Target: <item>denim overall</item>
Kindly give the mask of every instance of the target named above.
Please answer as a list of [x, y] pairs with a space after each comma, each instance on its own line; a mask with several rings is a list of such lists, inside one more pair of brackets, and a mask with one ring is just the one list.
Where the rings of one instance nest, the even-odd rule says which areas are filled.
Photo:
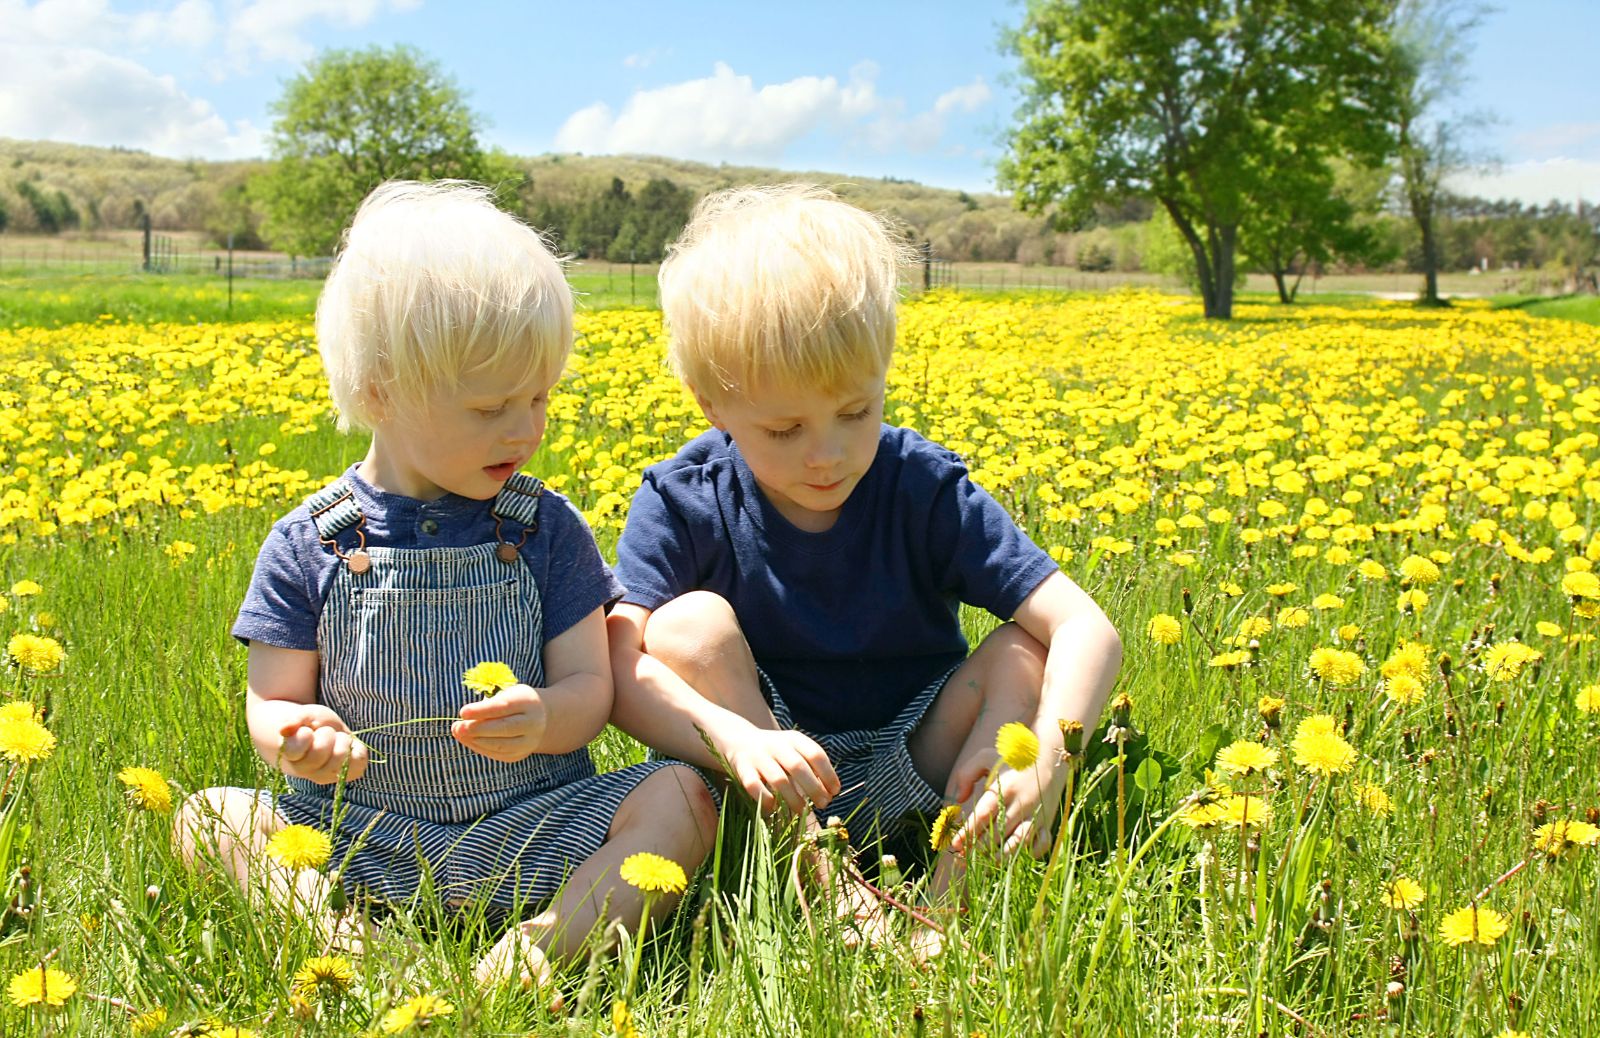
[[289, 777], [290, 793], [275, 804], [288, 820], [334, 830], [334, 862], [348, 885], [387, 900], [402, 901], [417, 893], [426, 872], [445, 901], [481, 899], [500, 909], [536, 903], [553, 895], [568, 872], [597, 851], [623, 798], [657, 765], [640, 765], [597, 776], [587, 748], [506, 763], [477, 754], [451, 737], [451, 722], [465, 703], [482, 698], [462, 685], [464, 671], [482, 661], [504, 661], [524, 684], [543, 687], [541, 597], [533, 575], [517, 548], [538, 533], [539, 481], [514, 474], [492, 505], [499, 542], [449, 548], [367, 547], [363, 517], [348, 485], [341, 479], [306, 500], [323, 544], [342, 558], [319, 621], [319, 702], [337, 713], [371, 750], [365, 775], [340, 787]]

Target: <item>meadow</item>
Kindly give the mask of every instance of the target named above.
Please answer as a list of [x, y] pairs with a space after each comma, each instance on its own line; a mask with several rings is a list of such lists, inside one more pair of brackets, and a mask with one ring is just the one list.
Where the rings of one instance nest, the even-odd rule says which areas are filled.
[[[62, 282], [29, 301], [8, 285], [0, 321], [0, 668], [0, 883], [0, 1034], [927, 1035], [1574, 1035], [1600, 1025], [1600, 383], [1600, 328], [1471, 302], [1432, 312], [1376, 301], [1288, 307], [1246, 302], [1229, 325], [1204, 323], [1195, 301], [1146, 291], [1087, 295], [934, 293], [905, 303], [887, 417], [947, 444], [1117, 622], [1126, 650], [1114, 708], [1074, 758], [1067, 820], [1049, 861], [975, 854], [945, 955], [923, 967], [899, 944], [850, 951], [825, 911], [809, 926], [789, 877], [789, 850], [733, 803], [718, 857], [668, 930], [573, 964], [553, 992], [476, 994], [469, 973], [488, 935], [425, 906], [393, 913], [374, 945], [344, 968], [305, 966], [329, 950], [304, 923], [177, 866], [168, 842], [171, 802], [209, 784], [277, 785], [243, 727], [244, 653], [227, 635], [261, 538], [278, 515], [361, 455], [365, 444], [334, 432], [301, 284], [263, 290], [230, 322], [159, 299], [132, 310], [93, 282]], [[533, 472], [575, 499], [609, 558], [640, 472], [705, 427], [692, 401], [664, 372], [658, 312], [588, 307]], [[900, 902], [917, 904], [920, 875], [911, 855], [876, 880]], [[596, 747], [603, 768], [640, 759], [640, 747], [611, 730]], [[964, 615], [974, 639], [995, 620]]]

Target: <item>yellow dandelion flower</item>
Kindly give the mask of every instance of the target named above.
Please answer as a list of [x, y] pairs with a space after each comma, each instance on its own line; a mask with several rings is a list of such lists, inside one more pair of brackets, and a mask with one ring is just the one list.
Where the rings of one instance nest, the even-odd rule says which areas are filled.
[[1402, 590], [1397, 597], [1396, 604], [1397, 610], [1402, 613], [1408, 613], [1419, 612], [1426, 607], [1429, 600], [1427, 593], [1417, 588]]
[[1246, 825], [1261, 828], [1270, 822], [1272, 812], [1270, 806], [1262, 795], [1248, 796], [1240, 794], [1229, 794], [1220, 801], [1221, 811], [1221, 824], [1236, 829]]
[[309, 957], [296, 972], [292, 982], [292, 989], [308, 1001], [315, 1002], [323, 998], [340, 996], [350, 989], [354, 982], [355, 977], [353, 965], [349, 959], [336, 955]]
[[1247, 639], [1263, 635], [1270, 631], [1272, 624], [1266, 617], [1252, 616], [1241, 621], [1239, 629], [1239, 638]]
[[1319, 647], [1312, 652], [1309, 663], [1310, 668], [1318, 677], [1331, 684], [1340, 686], [1352, 684], [1359, 679], [1366, 669], [1366, 663], [1357, 653], [1325, 647]]
[[172, 790], [162, 775], [153, 769], [131, 765], [117, 772], [117, 779], [129, 788], [126, 792], [128, 800], [133, 806], [161, 814], [169, 813], [173, 808]]
[[131, 1024], [132, 1033], [136, 1036], [143, 1036], [151, 1034], [162, 1028], [168, 1017], [167, 1011], [162, 1007], [157, 1007], [138, 1014], [132, 1019]]
[[1336, 630], [1336, 634], [1340, 641], [1346, 643], [1350, 643], [1354, 642], [1360, 638], [1362, 634], [1362, 629], [1359, 625], [1351, 623], [1339, 626]]
[[0, 717], [0, 755], [15, 763], [34, 763], [48, 758], [55, 748], [56, 740], [53, 734], [43, 725], [32, 718]]
[[269, 838], [266, 850], [273, 859], [288, 868], [296, 870], [321, 868], [331, 856], [332, 848], [329, 838], [324, 832], [307, 825], [293, 824], [279, 829]]
[[613, 1001], [611, 1014], [613, 1038], [639, 1038], [639, 1033], [635, 1026], [630, 1008], [625, 1000]]
[[197, 552], [197, 546], [191, 542], [176, 540], [166, 546], [164, 551], [172, 561], [172, 565], [176, 566], [181, 564]]
[[1576, 571], [1565, 574], [1562, 580], [1562, 591], [1573, 599], [1600, 599], [1600, 577], [1591, 571]]
[[962, 814], [960, 804], [949, 804], [942, 808], [932, 823], [929, 842], [932, 850], [936, 852], [941, 851], [948, 847], [960, 823]]
[[1179, 822], [1195, 830], [1209, 830], [1219, 825], [1227, 814], [1226, 807], [1222, 800], [1195, 803], [1186, 808], [1179, 818]]
[[1509, 641], [1490, 646], [1484, 655], [1484, 669], [1493, 681], [1508, 682], [1519, 676], [1524, 666], [1528, 663], [1542, 659], [1543, 653], [1516, 641]]
[[1371, 813], [1380, 817], [1386, 817], [1392, 813], [1393, 807], [1392, 800], [1382, 786], [1369, 782], [1361, 785], [1356, 792], [1358, 802]]
[[1248, 649], [1240, 649], [1213, 655], [1208, 662], [1209, 667], [1221, 669], [1230, 669], [1244, 665], [1250, 661], [1251, 655]]
[[1380, 665], [1380, 673], [1386, 678], [1402, 673], [1412, 675], [1420, 680], [1426, 677], [1430, 663], [1429, 654], [1432, 648], [1424, 643], [1402, 640], [1397, 645], [1389, 657]]
[[27, 579], [16, 581], [10, 588], [10, 595], [20, 598], [39, 595], [43, 589], [37, 582]]
[[1219, 768], [1232, 775], [1245, 776], [1266, 770], [1276, 765], [1280, 753], [1257, 742], [1246, 740], [1238, 740], [1217, 752], [1216, 762]]
[[1239, 597], [1244, 594], [1244, 590], [1242, 586], [1234, 582], [1228, 581], [1224, 581], [1219, 584], [1219, 591], [1227, 597]]
[[17, 666], [35, 673], [45, 673], [55, 669], [66, 659], [66, 653], [60, 643], [50, 637], [19, 633], [8, 639], [6, 654]]
[[1345, 600], [1339, 596], [1329, 593], [1316, 595], [1312, 602], [1312, 608], [1319, 611], [1332, 611], [1342, 609], [1345, 604]]
[[1495, 1038], [1531, 1038], [1530, 1032], [1520, 1031], [1507, 1027], [1498, 1032]]
[[1022, 771], [1032, 766], [1037, 759], [1039, 751], [1039, 740], [1031, 728], [1021, 722], [1009, 722], [1000, 726], [996, 734], [995, 749], [1001, 760], [1014, 771]]
[[1548, 621], [1538, 621], [1535, 625], [1536, 632], [1542, 636], [1554, 638], [1559, 637], [1564, 633], [1562, 627], [1558, 624]]
[[1182, 625], [1176, 617], [1165, 613], [1158, 613], [1151, 617], [1148, 624], [1148, 635], [1152, 641], [1165, 645], [1177, 644], [1182, 638]]
[[1357, 567], [1357, 573], [1364, 578], [1370, 580], [1381, 580], [1387, 576], [1387, 571], [1383, 565], [1371, 559], [1362, 561]]
[[1416, 676], [1408, 673], [1397, 673], [1384, 680], [1383, 690], [1387, 698], [1398, 705], [1405, 706], [1413, 705], [1421, 701], [1424, 695], [1424, 686]]
[[1577, 694], [1574, 704], [1581, 713], [1591, 714], [1600, 713], [1600, 684], [1595, 684], [1582, 687]]
[[1554, 857], [1566, 855], [1579, 847], [1594, 847], [1600, 840], [1600, 828], [1584, 821], [1568, 820], [1558, 820], [1538, 827], [1533, 834], [1536, 848]]
[[1279, 627], [1287, 629], [1298, 629], [1307, 626], [1310, 621], [1310, 612], [1302, 607], [1291, 607], [1280, 612], [1277, 617], [1277, 623]]
[[1398, 568], [1404, 581], [1411, 584], [1425, 586], [1435, 583], [1441, 578], [1441, 571], [1435, 563], [1424, 557], [1412, 554], [1402, 561]]
[[1331, 714], [1317, 714], [1306, 717], [1296, 727], [1296, 738], [1325, 734], [1341, 734], [1341, 729], [1339, 723]]
[[1298, 590], [1298, 585], [1290, 582], [1268, 584], [1264, 589], [1267, 594], [1274, 597], [1284, 597]]
[[1442, 920], [1439, 931], [1440, 939], [1451, 946], [1475, 943], [1486, 947], [1491, 946], [1507, 932], [1509, 925], [1505, 917], [1491, 908], [1467, 906], [1450, 913]]
[[1408, 877], [1400, 876], [1385, 887], [1382, 898], [1386, 906], [1397, 911], [1412, 911], [1422, 904], [1426, 897], [1426, 893], [1420, 884]]
[[469, 690], [487, 696], [491, 696], [519, 682], [512, 669], [502, 662], [494, 661], [480, 662], [469, 669], [463, 675], [463, 685]]
[[652, 893], [680, 893], [686, 888], [687, 880], [683, 869], [676, 861], [648, 852], [638, 852], [625, 859], [619, 870], [620, 878], [637, 889]]
[[1282, 711], [1287, 702], [1282, 698], [1266, 694], [1259, 698], [1257, 704], [1257, 711], [1262, 720], [1271, 728], [1278, 728]]
[[1324, 776], [1346, 773], [1354, 764], [1358, 755], [1352, 746], [1339, 735], [1331, 733], [1312, 733], [1297, 736], [1292, 745], [1295, 763], [1309, 771]]
[[78, 989], [78, 984], [72, 976], [54, 967], [45, 966], [27, 969], [15, 975], [8, 984], [8, 996], [13, 1006], [24, 1007], [37, 1005], [52, 1008], [61, 1007]]
[[425, 1030], [442, 1018], [452, 1015], [455, 1011], [453, 1005], [438, 996], [431, 994], [423, 994], [414, 997], [387, 1012], [380, 1021], [380, 1030], [386, 1034], [399, 1034]]
[[1323, 559], [1331, 565], [1340, 566], [1348, 564], [1353, 556], [1350, 550], [1342, 545], [1334, 545], [1323, 553]]

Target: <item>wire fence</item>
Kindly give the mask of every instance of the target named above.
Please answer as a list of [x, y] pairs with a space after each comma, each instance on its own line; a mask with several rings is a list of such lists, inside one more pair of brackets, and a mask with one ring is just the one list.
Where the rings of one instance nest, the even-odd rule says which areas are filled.
[[17, 278], [87, 275], [128, 275], [142, 273], [193, 276], [228, 276], [230, 264], [234, 278], [288, 279], [293, 278], [322, 279], [328, 274], [331, 257], [290, 257], [275, 253], [200, 247], [192, 239], [152, 234], [148, 256], [138, 236], [102, 238], [67, 238], [15, 237], [0, 233], [0, 277]]

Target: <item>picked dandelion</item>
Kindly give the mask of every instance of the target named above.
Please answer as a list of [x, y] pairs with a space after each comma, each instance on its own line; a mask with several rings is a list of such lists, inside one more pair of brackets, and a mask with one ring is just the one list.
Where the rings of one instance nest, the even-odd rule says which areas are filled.
[[932, 823], [929, 841], [931, 849], [936, 852], [942, 851], [948, 848], [961, 820], [962, 812], [960, 804], [948, 804], [942, 808]]
[[647, 852], [640, 852], [629, 856], [622, 864], [619, 870], [620, 877], [631, 886], [648, 894], [668, 893], [675, 894], [682, 893], [687, 883], [684, 871], [678, 863], [662, 856]]
[[489, 661], [475, 664], [463, 674], [462, 683], [469, 690], [485, 696], [492, 696], [518, 683], [517, 677], [512, 669], [503, 662]]
[[1020, 722], [1009, 722], [1000, 726], [996, 736], [995, 749], [1001, 760], [1014, 771], [1022, 771], [1032, 766], [1037, 759], [1039, 751], [1039, 739], [1030, 727]]

